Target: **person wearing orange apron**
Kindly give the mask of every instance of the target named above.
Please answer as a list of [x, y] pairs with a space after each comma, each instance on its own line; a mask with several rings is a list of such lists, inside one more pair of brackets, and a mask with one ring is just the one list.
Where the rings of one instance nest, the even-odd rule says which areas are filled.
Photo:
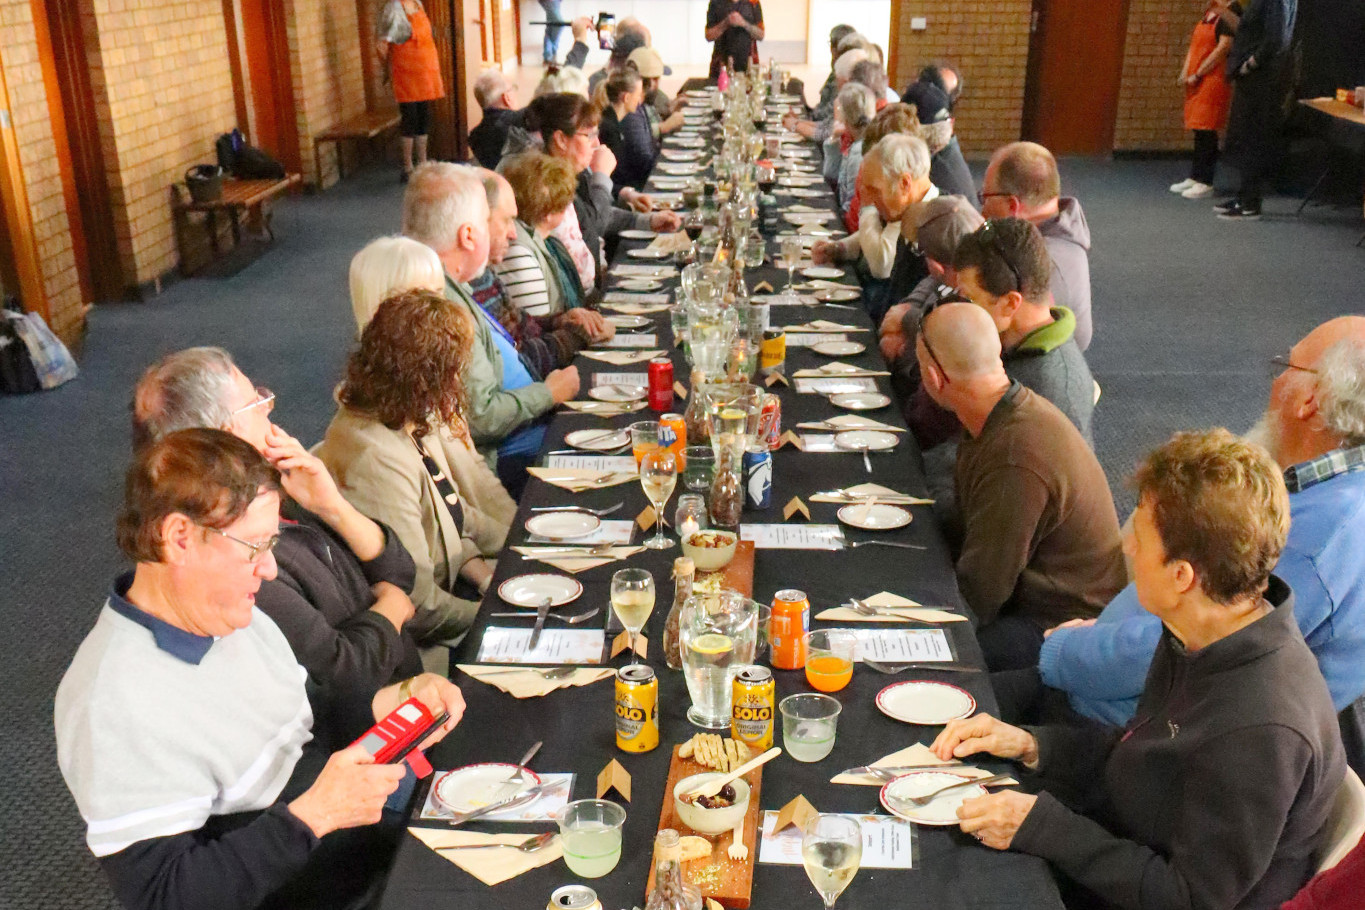
[[1232, 95], [1232, 88], [1226, 77], [1223, 63], [1230, 49], [1242, 9], [1236, 0], [1230, 3], [1213, 0], [1194, 29], [1179, 81], [1185, 90], [1184, 125], [1194, 133], [1194, 155], [1189, 178], [1171, 186], [1170, 190], [1187, 198], [1203, 198], [1211, 195], [1219, 152], [1219, 132], [1226, 126]]
[[400, 128], [403, 162], [402, 182], [406, 182], [416, 163], [420, 165], [427, 160], [427, 144], [431, 115], [431, 102], [445, 95], [431, 23], [420, 0], [388, 0], [380, 16], [378, 34], [378, 53], [387, 70], [400, 111]]

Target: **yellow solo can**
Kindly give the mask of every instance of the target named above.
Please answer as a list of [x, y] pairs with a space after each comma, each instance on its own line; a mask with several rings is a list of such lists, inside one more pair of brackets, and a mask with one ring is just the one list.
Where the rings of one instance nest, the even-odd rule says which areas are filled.
[[774, 736], [775, 686], [771, 671], [766, 667], [754, 665], [746, 667], [738, 674], [732, 684], [732, 715], [731, 734], [734, 739], [744, 742], [752, 750], [762, 752], [772, 747]]
[[647, 665], [626, 666], [618, 671], [615, 684], [616, 743], [618, 748], [624, 751], [638, 753], [648, 752], [656, 748], [660, 740], [658, 720], [658, 701], [659, 685], [653, 669]]

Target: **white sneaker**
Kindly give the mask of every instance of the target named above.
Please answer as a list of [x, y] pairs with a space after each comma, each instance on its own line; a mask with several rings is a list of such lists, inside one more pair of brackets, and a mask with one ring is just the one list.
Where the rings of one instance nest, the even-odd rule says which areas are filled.
[[1188, 199], [1196, 199], [1208, 197], [1213, 193], [1213, 186], [1192, 180], [1191, 186], [1182, 192], [1181, 196]]
[[1177, 194], [1182, 194], [1193, 186], [1198, 185], [1191, 177], [1170, 186], [1170, 192]]

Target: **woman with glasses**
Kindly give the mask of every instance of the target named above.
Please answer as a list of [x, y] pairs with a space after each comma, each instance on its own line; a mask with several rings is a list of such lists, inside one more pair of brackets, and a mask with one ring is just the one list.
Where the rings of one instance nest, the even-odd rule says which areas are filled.
[[[545, 153], [569, 161], [578, 177], [576, 196], [563, 221], [554, 233], [567, 247], [574, 261], [584, 288], [597, 288], [602, 264], [602, 247], [604, 240], [614, 240], [621, 230], [634, 228], [661, 231], [676, 231], [682, 223], [674, 212], [636, 213], [614, 206], [611, 175], [617, 166], [616, 156], [599, 142], [600, 111], [585, 98], [569, 93], [555, 93], [536, 98], [527, 108], [524, 124], [529, 132], [538, 133]], [[641, 197], [628, 187], [621, 195], [625, 203]]]
[[468, 445], [464, 422], [465, 392], [461, 381], [475, 332], [466, 310], [450, 306], [441, 293], [420, 289], [398, 293], [381, 303], [363, 332], [337, 393], [340, 407], [316, 451], [348, 499], [362, 511], [391, 528], [413, 556], [417, 572], [412, 595], [417, 615], [408, 625], [421, 644], [454, 644], [462, 638], [477, 611], [480, 595], [492, 578], [492, 561], [503, 547], [515, 507], [504, 495], [508, 507], [493, 515], [474, 507], [459, 480]]
[[351, 741], [320, 721], [340, 701], [367, 711], [374, 722], [414, 696], [431, 712], [449, 717], [426, 742], [436, 742], [457, 724], [465, 708], [459, 690], [441, 675], [423, 674], [398, 684], [356, 692], [313, 687], [279, 628], [254, 603], [261, 586], [278, 572], [273, 551], [280, 531], [281, 476], [249, 443], [219, 429], [194, 428], [172, 432], [138, 450], [126, 478], [124, 504], [117, 523], [118, 546], [136, 567], [118, 580], [57, 689], [54, 712], [58, 763], [87, 828], [86, 840], [124, 906], [131, 908], [224, 907], [340, 907], [365, 894], [385, 868], [401, 826], [379, 826], [386, 804], [402, 813], [414, 782], [402, 765], [375, 765], [361, 747], [335, 749]]

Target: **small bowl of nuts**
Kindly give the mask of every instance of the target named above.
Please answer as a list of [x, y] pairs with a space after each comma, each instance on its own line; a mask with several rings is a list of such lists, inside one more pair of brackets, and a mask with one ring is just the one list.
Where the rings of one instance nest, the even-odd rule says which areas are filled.
[[719, 772], [709, 772], [685, 777], [676, 784], [673, 793], [676, 813], [680, 821], [694, 832], [705, 835], [718, 835], [733, 830], [746, 813], [750, 796], [750, 787], [742, 778], [725, 785], [719, 793], [711, 797], [699, 797], [689, 801], [683, 795], [712, 779], [722, 776]]
[[693, 559], [697, 572], [713, 572], [724, 568], [733, 558], [737, 547], [738, 535], [733, 532], [721, 530], [705, 530], [696, 532], [682, 539], [681, 543], [683, 555]]

